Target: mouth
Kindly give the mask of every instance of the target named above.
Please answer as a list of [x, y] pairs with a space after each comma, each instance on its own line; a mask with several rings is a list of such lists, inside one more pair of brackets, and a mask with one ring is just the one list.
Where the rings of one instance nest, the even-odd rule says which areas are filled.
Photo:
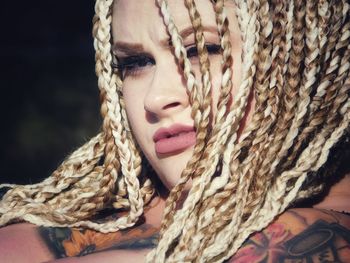
[[179, 124], [175, 124], [167, 128], [161, 128], [156, 131], [153, 137], [153, 141], [155, 142], [155, 150], [157, 154], [167, 154], [176, 153], [180, 151], [184, 150], [194, 145], [196, 141], [196, 134], [194, 126], [190, 126]]

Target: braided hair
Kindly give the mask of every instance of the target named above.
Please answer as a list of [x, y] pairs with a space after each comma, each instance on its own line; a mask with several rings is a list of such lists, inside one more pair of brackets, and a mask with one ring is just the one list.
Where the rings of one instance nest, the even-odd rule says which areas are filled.
[[[242, 80], [231, 106], [229, 100], [232, 84], [232, 64], [230, 35], [224, 0], [212, 0], [222, 52], [222, 79], [217, 112], [211, 121], [211, 74], [200, 15], [193, 0], [184, 0], [193, 27], [199, 58], [202, 85], [198, 85], [184, 46], [168, 6], [167, 0], [156, 0], [173, 47], [176, 60], [183, 73], [192, 109], [191, 114], [196, 127], [196, 143], [193, 154], [176, 185], [171, 189], [166, 202], [158, 246], [147, 255], [147, 262], [221, 262], [231, 257], [250, 234], [261, 230], [286, 209], [304, 200], [309, 200], [323, 192], [345, 158], [349, 159], [350, 85], [350, 6], [347, 0], [225, 0], [234, 2], [242, 39]], [[123, 80], [120, 72], [112, 68], [111, 31], [113, 0], [96, 0], [93, 24], [94, 45], [96, 52], [96, 71], [100, 92], [103, 123], [100, 133], [74, 152], [43, 182], [28, 186], [1, 185], [10, 188], [0, 202], [0, 226], [21, 220], [44, 226], [88, 227], [104, 233], [115, 231], [133, 226], [142, 214], [144, 208], [154, 195], [156, 188], [150, 179], [153, 172], [142, 154], [130, 130], [122, 94]], [[110, 207], [127, 209], [128, 213], [115, 221], [105, 222], [96, 222], [90, 219], [100, 211]], [[251, 121], [239, 137], [239, 131], [251, 93], [255, 100], [255, 107]], [[181, 208], [177, 208], [186, 184], [191, 179], [191, 188]]]

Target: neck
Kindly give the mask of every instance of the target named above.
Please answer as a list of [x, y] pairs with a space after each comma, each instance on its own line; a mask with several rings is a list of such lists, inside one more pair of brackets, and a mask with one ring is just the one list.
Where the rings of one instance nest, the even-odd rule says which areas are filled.
[[341, 212], [350, 212], [350, 190], [349, 192], [350, 186], [350, 174], [347, 174], [347, 175], [337, 183], [331, 187], [329, 192], [322, 201], [313, 206], [315, 208], [331, 210], [333, 210]]

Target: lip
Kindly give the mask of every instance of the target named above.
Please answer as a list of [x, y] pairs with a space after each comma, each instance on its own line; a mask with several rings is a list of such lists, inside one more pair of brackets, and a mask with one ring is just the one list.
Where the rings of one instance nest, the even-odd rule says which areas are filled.
[[195, 127], [191, 126], [179, 124], [175, 124], [167, 128], [161, 128], [156, 131], [153, 137], [153, 141], [155, 142], [155, 150], [157, 154], [168, 154], [178, 152], [186, 149], [195, 144], [196, 140], [196, 136]]

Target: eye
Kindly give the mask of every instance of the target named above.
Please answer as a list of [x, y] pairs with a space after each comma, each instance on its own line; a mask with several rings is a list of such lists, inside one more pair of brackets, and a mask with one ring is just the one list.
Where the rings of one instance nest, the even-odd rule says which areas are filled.
[[115, 63], [111, 66], [117, 69], [121, 72], [123, 79], [127, 77], [128, 76], [136, 76], [141, 73], [142, 73], [142, 71], [151, 66], [155, 65], [155, 60], [149, 56], [147, 55], [132, 55], [134, 56], [130, 56], [118, 59], [118, 64]]
[[[221, 46], [217, 44], [206, 44], [205, 46], [207, 50], [209, 55], [213, 55], [220, 54], [221, 52]], [[197, 46], [195, 45], [191, 45], [186, 48], [187, 50], [187, 57], [190, 58], [198, 57], [198, 53]]]

